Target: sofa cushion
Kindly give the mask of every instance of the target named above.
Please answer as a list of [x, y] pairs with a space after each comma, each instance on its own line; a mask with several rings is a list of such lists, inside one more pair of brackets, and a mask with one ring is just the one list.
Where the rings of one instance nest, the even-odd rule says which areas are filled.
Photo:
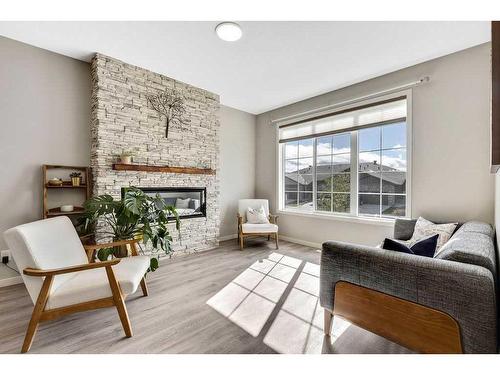
[[255, 224], [246, 223], [242, 224], [242, 233], [246, 234], [253, 233], [273, 233], [278, 232], [278, 227], [277, 225], [268, 223], [269, 224]]

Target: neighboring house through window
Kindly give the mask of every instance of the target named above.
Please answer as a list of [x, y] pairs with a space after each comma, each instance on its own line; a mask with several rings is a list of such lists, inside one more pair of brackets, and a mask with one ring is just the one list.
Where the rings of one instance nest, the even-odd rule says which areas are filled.
[[409, 137], [406, 96], [398, 96], [390, 99], [365, 105], [359, 105], [350, 110], [344, 110], [280, 126], [279, 132], [280, 142], [280, 208], [285, 210], [323, 214], [327, 213], [356, 216], [389, 217], [403, 217], [409, 215], [409, 206], [407, 185], [408, 171], [408, 153], [407, 145]]

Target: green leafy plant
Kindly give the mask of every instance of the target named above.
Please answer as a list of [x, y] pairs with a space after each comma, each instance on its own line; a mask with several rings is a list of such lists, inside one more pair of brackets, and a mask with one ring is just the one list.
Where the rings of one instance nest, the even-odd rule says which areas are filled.
[[[168, 223], [175, 222], [175, 228], [179, 233], [180, 223], [178, 214], [174, 207], [166, 205], [165, 201], [158, 195], [154, 197], [147, 195], [141, 190], [130, 186], [125, 192], [122, 200], [116, 200], [108, 194], [92, 197], [84, 203], [84, 229], [93, 228], [99, 220], [103, 222], [103, 229], [98, 232], [102, 234], [112, 236], [115, 241], [141, 238], [144, 244], [151, 243], [153, 249], [150, 264], [150, 271], [155, 271], [159, 265], [158, 261], [161, 253], [168, 255], [172, 252], [171, 244], [172, 240], [168, 227]], [[121, 256], [119, 248], [108, 248], [99, 250], [97, 255], [100, 260], [106, 260], [110, 255]]]
[[70, 178], [74, 178], [81, 177], [81, 172], [73, 172], [69, 174]]

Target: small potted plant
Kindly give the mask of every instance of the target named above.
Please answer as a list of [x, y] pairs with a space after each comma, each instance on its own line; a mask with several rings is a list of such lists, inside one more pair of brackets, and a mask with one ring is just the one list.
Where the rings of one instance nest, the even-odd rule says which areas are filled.
[[132, 162], [133, 152], [131, 151], [123, 150], [120, 156], [120, 162], [123, 164], [131, 164]]
[[81, 173], [79, 172], [74, 172], [70, 174], [71, 182], [72, 182], [72, 186], [80, 186], [81, 178]]

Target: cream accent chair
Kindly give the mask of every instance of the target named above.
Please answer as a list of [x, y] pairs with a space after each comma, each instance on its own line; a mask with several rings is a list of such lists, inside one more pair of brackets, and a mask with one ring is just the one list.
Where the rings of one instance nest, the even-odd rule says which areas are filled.
[[[238, 220], [238, 242], [242, 251], [244, 244], [244, 237], [253, 236], [267, 236], [269, 241], [271, 236], [275, 238], [276, 249], [279, 249], [278, 240], [278, 227], [277, 222], [278, 216], [269, 213], [269, 204], [267, 199], [241, 199], [238, 203], [238, 212], [237, 216]], [[246, 213], [248, 208], [258, 209], [263, 206], [270, 223], [266, 224], [252, 224], [246, 222]]]
[[[140, 284], [144, 295], [148, 294], [144, 277], [149, 265], [149, 257], [137, 255], [136, 241], [121, 241], [110, 244], [93, 245], [84, 248], [69, 218], [62, 216], [17, 226], [6, 231], [4, 235], [17, 265], [22, 272], [22, 277], [31, 298], [34, 304], [34, 308], [21, 351], [26, 353], [30, 348], [39, 323], [77, 312], [115, 306], [127, 337], [132, 337], [132, 332], [128, 315], [124, 301], [126, 295], [134, 293]], [[92, 263], [95, 251], [100, 248], [127, 245], [131, 246], [132, 257]]]

